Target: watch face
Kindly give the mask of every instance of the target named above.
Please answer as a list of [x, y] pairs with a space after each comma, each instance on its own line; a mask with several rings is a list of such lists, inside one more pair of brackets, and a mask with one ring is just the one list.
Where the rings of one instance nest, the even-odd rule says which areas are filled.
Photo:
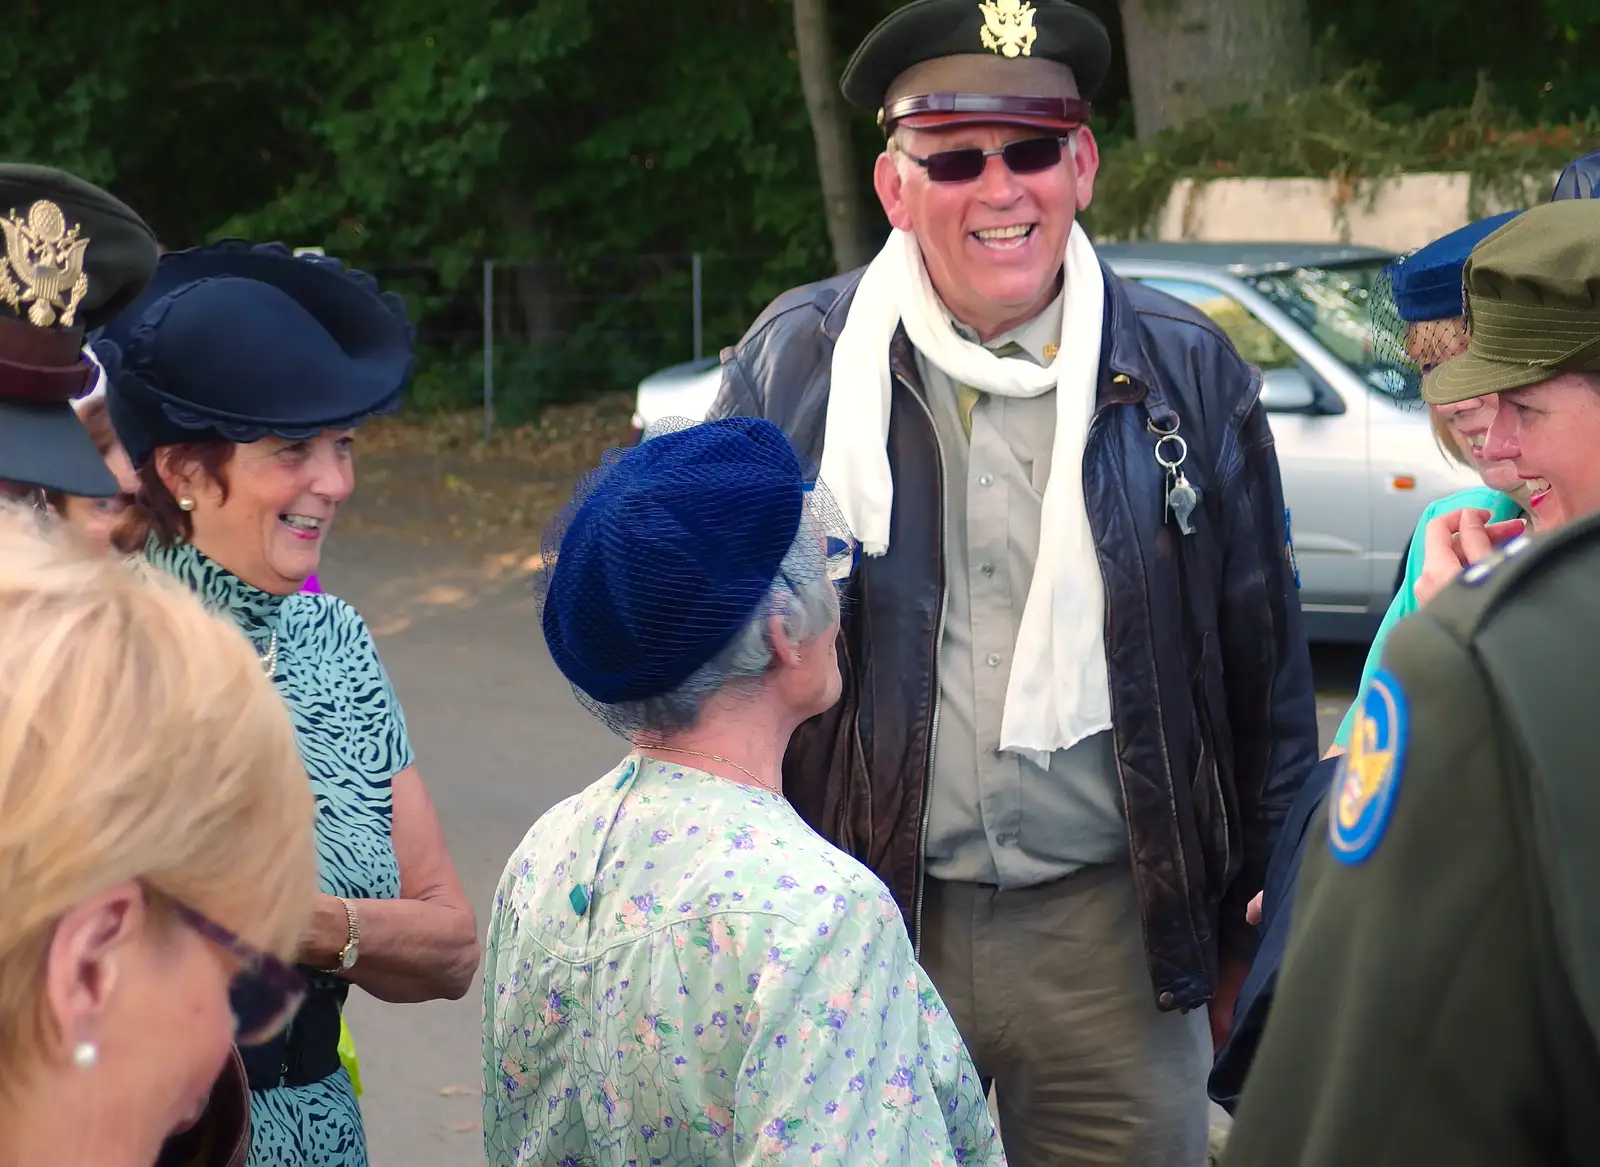
[[341, 956], [340, 963], [340, 967], [345, 970], [351, 969], [356, 962], [358, 955], [357, 946], [354, 944], [349, 944]]

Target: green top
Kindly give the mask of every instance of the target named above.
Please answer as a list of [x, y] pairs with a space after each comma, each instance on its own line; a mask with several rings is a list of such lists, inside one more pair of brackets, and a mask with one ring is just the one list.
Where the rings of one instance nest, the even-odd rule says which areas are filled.
[[1272, 1013], [1223, 1158], [1228, 1167], [1583, 1164], [1600, 1162], [1600, 897], [1600, 785], [1593, 782], [1593, 708], [1600, 667], [1592, 648], [1600, 631], [1600, 521], [1589, 520], [1535, 540], [1520, 539], [1469, 572], [1393, 633], [1363, 707], [1355, 744], [1341, 762], [1329, 796], [1326, 839], [1310, 842]]
[[1356, 700], [1347, 712], [1335, 736], [1334, 743], [1341, 748], [1347, 747], [1357, 709], [1381, 658], [1384, 645], [1391, 631], [1402, 618], [1418, 610], [1415, 594], [1415, 585], [1422, 572], [1425, 555], [1424, 529], [1433, 518], [1465, 507], [1489, 510], [1491, 523], [1518, 517], [1522, 513], [1519, 505], [1512, 497], [1485, 486], [1476, 486], [1455, 493], [1431, 503], [1421, 515], [1410, 545], [1404, 577], [1376, 633], [1364, 665]]

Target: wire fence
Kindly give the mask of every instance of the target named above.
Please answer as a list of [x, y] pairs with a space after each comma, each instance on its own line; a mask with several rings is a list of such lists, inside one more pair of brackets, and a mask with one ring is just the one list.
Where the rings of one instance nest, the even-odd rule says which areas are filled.
[[820, 275], [784, 256], [719, 253], [670, 253], [539, 261], [487, 260], [463, 277], [428, 264], [375, 265], [370, 269], [386, 286], [404, 292], [419, 324], [419, 362], [410, 400], [421, 408], [482, 408], [485, 436], [500, 424], [514, 424], [534, 418], [545, 405], [634, 389], [642, 378], [667, 366], [715, 357], [722, 347], [735, 342], [766, 303], [785, 288]]

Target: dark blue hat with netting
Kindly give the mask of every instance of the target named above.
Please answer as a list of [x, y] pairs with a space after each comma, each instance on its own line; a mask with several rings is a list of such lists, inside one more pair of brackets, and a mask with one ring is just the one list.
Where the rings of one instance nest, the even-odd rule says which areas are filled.
[[759, 617], [803, 524], [815, 523], [818, 537], [817, 574], [828, 571], [843, 545], [834, 522], [818, 518], [814, 474], [779, 428], [762, 419], [730, 418], [663, 432], [632, 448], [613, 450], [576, 487], [572, 500], [544, 534], [544, 567], [537, 585], [543, 630], [552, 658], [587, 706], [604, 716], [603, 707], [647, 700], [673, 691], [709, 662], [753, 619]]
[[1514, 210], [1471, 223], [1387, 264], [1374, 285], [1368, 304], [1373, 330], [1376, 375], [1395, 398], [1420, 405], [1421, 377], [1464, 346], [1465, 330], [1412, 329], [1408, 326], [1453, 320], [1465, 314], [1461, 272], [1475, 246], [1519, 214]]

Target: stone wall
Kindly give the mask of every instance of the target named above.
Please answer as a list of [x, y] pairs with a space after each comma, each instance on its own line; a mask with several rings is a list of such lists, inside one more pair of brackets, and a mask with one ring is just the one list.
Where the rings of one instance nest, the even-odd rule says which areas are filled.
[[[1225, 179], [1178, 182], [1156, 224], [1156, 237], [1161, 240], [1347, 243], [1398, 251], [1410, 250], [1457, 228], [1477, 217], [1470, 212], [1471, 177], [1463, 173], [1421, 173], [1349, 185], [1317, 179]], [[1557, 176], [1526, 178], [1521, 202], [1485, 198], [1482, 215], [1534, 204], [1547, 199]]]

